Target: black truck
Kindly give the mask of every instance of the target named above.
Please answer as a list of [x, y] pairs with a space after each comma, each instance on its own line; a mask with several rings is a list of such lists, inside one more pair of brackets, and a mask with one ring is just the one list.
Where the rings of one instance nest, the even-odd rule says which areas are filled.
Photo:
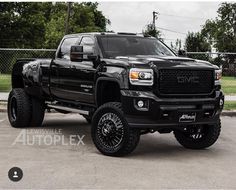
[[224, 96], [222, 92], [220, 83], [221, 73], [220, 68], [205, 61], [196, 60], [182, 56], [178, 56], [162, 42], [153, 37], [127, 33], [79, 33], [65, 36], [60, 43], [53, 59], [19, 59], [13, 67], [12, 78], [12, 90], [9, 95], [8, 104], [8, 115], [11, 125], [16, 128], [41, 126], [43, 121], [46, 109], [53, 109], [64, 114], [74, 112], [82, 115], [87, 121], [92, 123], [91, 134], [94, 144], [101, 153], [111, 156], [124, 156], [133, 151], [136, 147], [142, 134], [157, 132], [162, 133], [169, 133], [173, 132], [178, 142], [186, 148], [195, 149], [202, 149], [210, 146], [215, 143], [219, 136], [221, 128], [220, 115], [224, 105]]

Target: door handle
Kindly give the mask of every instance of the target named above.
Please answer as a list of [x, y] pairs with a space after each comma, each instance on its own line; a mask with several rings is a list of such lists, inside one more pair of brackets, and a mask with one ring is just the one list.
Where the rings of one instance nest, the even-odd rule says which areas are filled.
[[81, 68], [74, 66], [76, 65], [71, 65], [71, 69], [77, 69], [82, 72], [89, 73], [90, 71], [91, 70], [83, 69], [79, 69]]

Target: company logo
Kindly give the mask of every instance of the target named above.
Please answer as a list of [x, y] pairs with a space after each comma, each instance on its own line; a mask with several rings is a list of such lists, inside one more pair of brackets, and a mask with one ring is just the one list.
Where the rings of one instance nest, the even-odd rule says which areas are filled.
[[177, 77], [178, 84], [179, 83], [199, 83], [199, 77], [191, 76], [192, 77], [182, 76], [184, 77], [180, 76], [182, 77]]
[[64, 135], [62, 131], [62, 129], [23, 129], [18, 135], [12, 144], [12, 146], [21, 143], [19, 144], [31, 146], [37, 145], [41, 146], [42, 145], [46, 145], [50, 146], [57, 145], [69, 146], [73, 145], [77, 146], [81, 145], [85, 145], [84, 139], [85, 135], [78, 135], [80, 134], [72, 135]]
[[196, 118], [196, 113], [192, 113], [188, 114], [182, 114], [180, 118], [179, 117], [179, 122], [194, 122]]

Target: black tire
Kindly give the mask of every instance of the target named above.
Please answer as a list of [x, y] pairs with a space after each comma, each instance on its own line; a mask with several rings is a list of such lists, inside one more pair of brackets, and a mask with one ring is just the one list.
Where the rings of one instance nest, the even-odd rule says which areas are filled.
[[94, 113], [92, 120], [92, 138], [95, 145], [100, 152], [105, 155], [110, 156], [124, 156], [130, 153], [135, 149], [138, 144], [140, 136], [139, 130], [130, 128], [126, 120], [123, 115], [121, 107], [121, 103], [115, 102], [111, 102], [103, 105]]
[[175, 131], [174, 132], [175, 137], [177, 140], [183, 147], [191, 149], [203, 149], [209, 147], [214, 144], [217, 140], [220, 134], [221, 128], [221, 121], [219, 120], [216, 124], [210, 125], [204, 125], [192, 126], [187, 132]]
[[8, 118], [11, 125], [13, 127], [17, 128], [28, 127], [30, 123], [31, 119], [31, 101], [29, 96], [25, 93], [24, 89], [18, 88], [14, 88], [10, 93], [8, 99]]
[[31, 98], [32, 111], [30, 125], [32, 127], [39, 127], [41, 126], [44, 119], [45, 111], [45, 105], [44, 101], [36, 98]]

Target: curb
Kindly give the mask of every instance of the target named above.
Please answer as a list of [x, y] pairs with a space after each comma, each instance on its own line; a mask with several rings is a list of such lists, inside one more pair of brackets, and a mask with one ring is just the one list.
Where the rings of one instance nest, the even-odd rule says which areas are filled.
[[0, 112], [7, 112], [7, 102], [5, 101], [0, 101]]
[[[222, 111], [221, 116], [223, 116], [236, 117], [236, 110], [223, 110], [223, 113]], [[0, 112], [7, 112], [7, 102], [3, 101], [0, 101]]]
[[223, 116], [236, 117], [236, 110], [223, 110], [222, 114], [220, 115]]

